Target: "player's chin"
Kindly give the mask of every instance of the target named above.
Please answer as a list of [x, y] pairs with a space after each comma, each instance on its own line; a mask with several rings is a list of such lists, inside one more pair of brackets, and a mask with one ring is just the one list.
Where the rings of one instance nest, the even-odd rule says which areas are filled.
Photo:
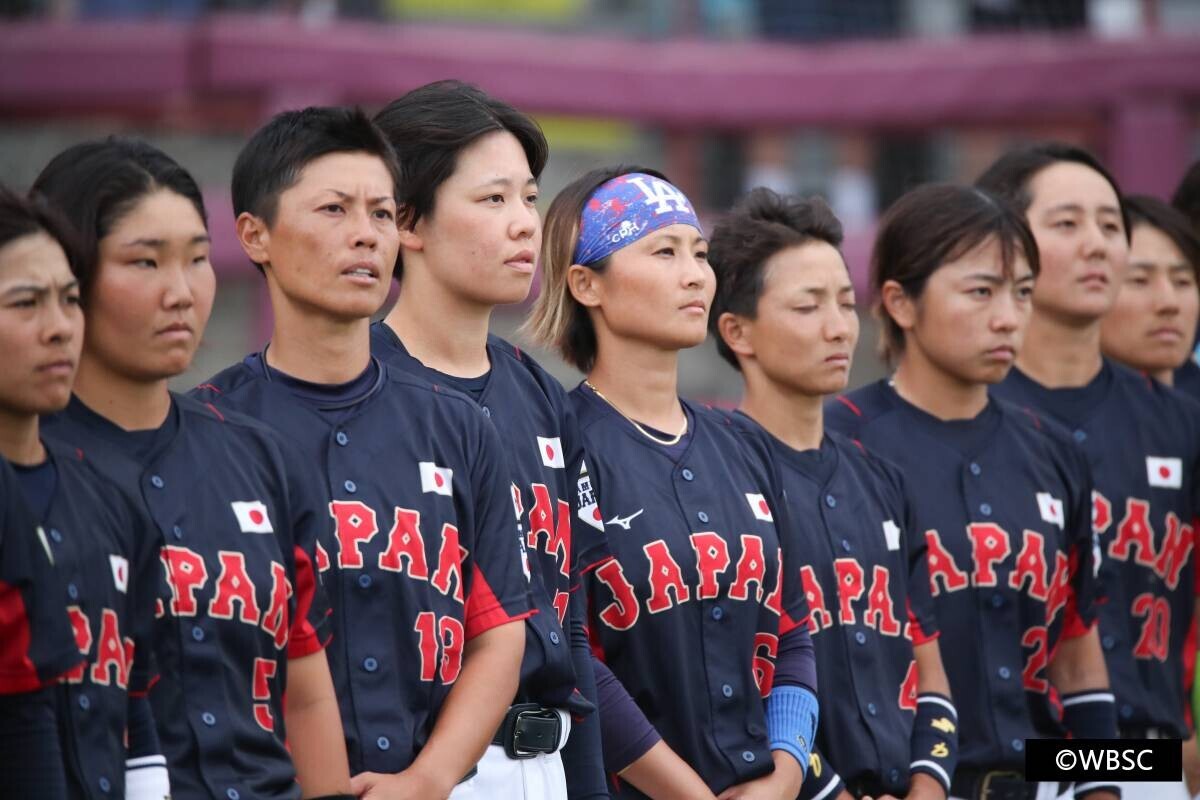
[[10, 413], [16, 414], [45, 415], [56, 413], [64, 409], [68, 405], [71, 395], [71, 385], [67, 383], [55, 383], [38, 385], [15, 397], [0, 397], [0, 408]]
[[481, 305], [491, 306], [516, 304], [524, 302], [530, 294], [534, 274], [505, 269], [506, 271], [494, 277], [483, 285], [463, 287], [465, 295], [472, 301]]

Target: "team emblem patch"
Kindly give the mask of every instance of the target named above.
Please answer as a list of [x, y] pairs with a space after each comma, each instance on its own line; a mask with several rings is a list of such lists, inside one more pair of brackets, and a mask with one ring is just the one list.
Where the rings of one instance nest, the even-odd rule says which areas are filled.
[[890, 519], [883, 522], [882, 526], [885, 538], [886, 546], [889, 551], [895, 551], [899, 549], [901, 532], [899, 527]]
[[128, 575], [128, 562], [126, 558], [118, 555], [110, 555], [109, 559], [115, 587], [120, 593], [127, 593]]
[[773, 516], [770, 507], [762, 494], [752, 493], [746, 493], [745, 497], [756, 519], [769, 522], [773, 522]]
[[435, 493], [447, 496], [452, 496], [452, 483], [453, 469], [439, 466], [431, 462], [419, 462], [422, 491], [426, 493]]
[[1180, 458], [1172, 457], [1162, 457], [1146, 456], [1148, 482], [1151, 487], [1178, 489], [1182, 487], [1182, 466]]
[[1037, 501], [1041, 518], [1046, 522], [1056, 525], [1062, 530], [1065, 526], [1065, 520], [1064, 509], [1062, 500], [1058, 499], [1048, 493], [1040, 492], [1035, 495]]
[[585, 463], [581, 461], [581, 466], [577, 484], [577, 515], [582, 521], [599, 530], [604, 531], [604, 522], [595, 495]]
[[554, 468], [566, 468], [559, 437], [553, 437], [549, 438], [537, 436], [537, 443], [544, 466]]
[[266, 506], [261, 501], [235, 501], [230, 504], [236, 516], [241, 531], [247, 533], [273, 533], [273, 529]]

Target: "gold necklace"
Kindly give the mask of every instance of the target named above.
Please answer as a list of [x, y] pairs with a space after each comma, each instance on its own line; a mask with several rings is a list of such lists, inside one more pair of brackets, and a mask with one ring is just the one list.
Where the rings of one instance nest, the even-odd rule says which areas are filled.
[[674, 437], [664, 440], [650, 433], [638, 422], [627, 415], [615, 404], [594, 386], [589, 380], [585, 380], [585, 384], [599, 397], [627, 421], [634, 426], [637, 431], [647, 438], [662, 446], [671, 446], [679, 443], [688, 430], [688, 425], [686, 413], [682, 429]]

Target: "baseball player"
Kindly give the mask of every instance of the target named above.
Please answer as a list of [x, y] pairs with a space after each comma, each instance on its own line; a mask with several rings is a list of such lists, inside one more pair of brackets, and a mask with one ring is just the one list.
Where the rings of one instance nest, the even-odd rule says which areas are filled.
[[[1171, 205], [1187, 218], [1195, 235], [1200, 236], [1200, 161], [1195, 161], [1188, 169], [1172, 196]], [[1176, 371], [1175, 386], [1194, 397], [1200, 397], [1200, 365], [1197, 361], [1197, 354], [1194, 350], [1192, 356]]]
[[[6, 797], [64, 800], [67, 796], [64, 765], [56, 724], [55, 682], [68, 670], [74, 672], [84, 659], [76, 643], [67, 613], [66, 583], [55, 566], [46, 531], [29, 508], [17, 476], [6, 458], [0, 458], [0, 774], [4, 775]], [[5, 430], [5, 452], [20, 440], [6, 435], [15, 432], [24, 440], [20, 455], [32, 463], [46, 460], [37, 438], [36, 414], [38, 409], [66, 401], [79, 345], [77, 311], [73, 307], [77, 291], [62, 244], [68, 238], [63, 226], [40, 206], [0, 188], [0, 327], [11, 358], [0, 381], [0, 406], [17, 410], [16, 418], [24, 418], [23, 430]]]
[[936, 639], [937, 626], [930, 596], [924, 535], [915, 529], [899, 471], [838, 434], [824, 432], [822, 406], [826, 396], [845, 389], [859, 331], [853, 288], [840, 251], [842, 226], [823, 200], [785, 198], [767, 189], [755, 189], [715, 226], [708, 256], [718, 281], [709, 326], [721, 355], [744, 376], [745, 396], [734, 422], [764, 439], [779, 472], [791, 513], [809, 518], [822, 534], [784, 539], [784, 559], [798, 564], [809, 607], [809, 629], [817, 655], [821, 705], [826, 709], [801, 797], [882, 796], [944, 799], [954, 773], [958, 724]]
[[[901, 197], [883, 217], [872, 256], [872, 285], [880, 301], [885, 356], [897, 366], [893, 376], [843, 396], [826, 406], [826, 423], [897, 465], [904, 474], [917, 530], [926, 537], [928, 574], [951, 689], [958, 708], [959, 763], [950, 783], [950, 796], [972, 800], [1004, 797], [1049, 800], [1059, 794], [1059, 785], [1023, 781], [1025, 739], [1054, 737], [1111, 738], [1116, 734], [1115, 715], [1094, 622], [1096, 554], [1090, 524], [1090, 478], [1086, 461], [1062, 432], [1031, 414], [989, 398], [988, 389], [1010, 369], [1028, 324], [1039, 254], [1030, 232], [1018, 213], [979, 190], [947, 185], [926, 185]], [[1083, 782], [1073, 787], [1076, 798], [1112, 798], [1112, 787]]]
[[[657, 172], [619, 167], [592, 171], [563, 189], [548, 211], [542, 261], [544, 281], [531, 324], [534, 331], [589, 377], [570, 394], [579, 419], [591, 475], [601, 490], [613, 559], [586, 576], [592, 644], [666, 744], [698, 774], [709, 791], [727, 798], [795, 798], [803, 778], [816, 721], [815, 673], [797, 567], [784, 569], [779, 530], [786, 516], [769, 465], [747, 446], [726, 417], [677, 397], [677, 351], [703, 342], [714, 283], [701, 226], [686, 196]], [[669, 795], [635, 763], [611, 765], [616, 797], [706, 796], [700, 793]], [[616, 719], [602, 706], [603, 737], [641, 738], [640, 718]]]
[[396, 269], [403, 287], [394, 309], [371, 329], [374, 355], [393, 366], [470, 396], [496, 428], [504, 445], [531, 571], [531, 598], [538, 613], [526, 619], [526, 640], [516, 707], [538, 706], [540, 714], [571, 714], [571, 733], [561, 753], [526, 749], [507, 741], [523, 723], [502, 727], [480, 766], [481, 777], [498, 760], [498, 769], [540, 774], [525, 778], [527, 790], [539, 789], [545, 800], [608, 798], [601, 752], [592, 654], [585, 629], [586, 597], [575, 591], [581, 576], [608, 557], [602, 514], [586, 467], [574, 413], [561, 386], [524, 351], [486, 332], [495, 305], [520, 302], [528, 295], [542, 234], [536, 206], [537, 181], [549, 153], [545, 139], [535, 121], [503, 102], [459, 81], [444, 81], [418, 88], [388, 105], [375, 119], [396, 149], [403, 170], [401, 250]]
[[[1103, 357], [1100, 348], [1101, 318], [1111, 310], [1128, 267], [1130, 219], [1115, 181], [1093, 155], [1072, 145], [1036, 144], [1001, 156], [977, 182], [1009, 200], [1024, 213], [1037, 240], [1043, 267], [1035, 292], [1030, 334], [1015, 367], [994, 394], [1063, 424], [1088, 455], [1095, 482], [1093, 519], [1103, 556], [1101, 576], [1107, 601], [1099, 607], [1101, 641], [1114, 694], [1121, 735], [1132, 739], [1187, 737], [1184, 715], [1183, 642], [1193, 618], [1196, 587], [1192, 538], [1197, 461], [1200, 457], [1200, 425], [1191, 400]], [[1183, 797], [1187, 792], [1181, 784], [1125, 784], [1124, 797]]]
[[[239, 408], [280, 430], [316, 470], [330, 500], [319, 560], [334, 599], [335, 646], [330, 651], [356, 794], [365, 798], [520, 797], [520, 774], [474, 776], [475, 767], [505, 715], [517, 687], [529, 599], [510, 486], [497, 433], [477, 405], [465, 396], [390, 367], [370, 354], [370, 318], [385, 300], [398, 247], [395, 192], [399, 177], [392, 150], [381, 131], [359, 110], [313, 108], [279, 114], [250, 138], [234, 166], [233, 195], [240, 244], [266, 278], [276, 318], [269, 347], [218, 374], [196, 393], [219, 408]], [[520, 724], [531, 745], [556, 748], [567, 727], [561, 716], [529, 711]]]
[[[113, 139], [76, 145], [57, 155], [38, 177], [34, 187], [66, 213], [84, 239], [78, 276], [89, 330], [71, 404], [47, 426], [47, 435], [70, 444], [138, 500], [152, 519], [157, 578], [152, 647], [160, 677], [150, 695], [157, 732], [169, 766], [171, 795], [176, 799], [305, 798], [336, 796], [349, 790], [349, 777], [338, 727], [337, 705], [322, 648], [329, 638], [328, 608], [316, 574], [316, 532], [324, 520], [323, 507], [310, 507], [312, 494], [285, 461], [278, 437], [257, 423], [168, 391], [167, 380], [188, 368], [210, 312], [215, 288], [203, 204], [193, 178], [162, 152], [140, 141]], [[109, 575], [109, 563], [89, 565], [101, 576]]]

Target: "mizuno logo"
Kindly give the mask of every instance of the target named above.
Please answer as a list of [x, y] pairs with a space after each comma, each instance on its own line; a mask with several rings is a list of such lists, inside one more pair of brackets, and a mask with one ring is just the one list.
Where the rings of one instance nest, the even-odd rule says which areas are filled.
[[638, 511], [624, 518], [616, 516], [613, 519], [606, 522], [607, 525], [616, 525], [627, 531], [631, 529], [631, 521], [643, 513], [644, 509], [639, 509]]

